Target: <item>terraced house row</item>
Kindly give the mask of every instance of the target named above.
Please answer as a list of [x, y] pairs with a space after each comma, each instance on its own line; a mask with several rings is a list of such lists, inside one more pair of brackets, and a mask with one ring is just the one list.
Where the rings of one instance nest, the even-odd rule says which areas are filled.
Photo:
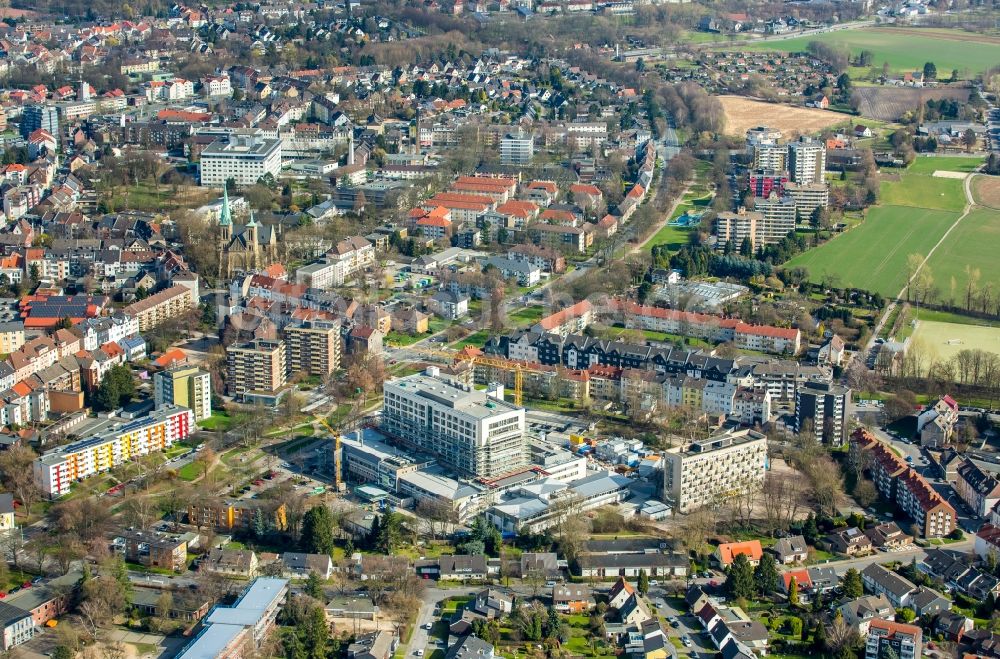
[[131, 459], [167, 449], [175, 443], [188, 437], [191, 433], [195, 424], [193, 412], [189, 409], [173, 405], [169, 405], [123, 425], [116, 424], [92, 437], [68, 444], [46, 453], [35, 460], [33, 470], [35, 483], [45, 495], [53, 499], [68, 493], [72, 483], [109, 470]]

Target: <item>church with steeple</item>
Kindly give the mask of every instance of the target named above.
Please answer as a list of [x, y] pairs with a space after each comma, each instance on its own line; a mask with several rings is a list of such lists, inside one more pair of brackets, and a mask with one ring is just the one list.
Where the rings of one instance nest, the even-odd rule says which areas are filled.
[[258, 224], [251, 209], [248, 221], [245, 225], [234, 225], [228, 198], [228, 191], [224, 189], [223, 204], [219, 217], [220, 276], [227, 278], [240, 271], [249, 271], [264, 268], [277, 260], [277, 238], [274, 227]]

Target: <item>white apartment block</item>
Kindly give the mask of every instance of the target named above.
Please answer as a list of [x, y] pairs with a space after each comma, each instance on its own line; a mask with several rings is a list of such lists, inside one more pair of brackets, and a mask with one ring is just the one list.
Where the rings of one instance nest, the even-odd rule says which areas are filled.
[[763, 144], [758, 146], [753, 147], [753, 164], [752, 169], [764, 169], [778, 171], [783, 171], [786, 169], [787, 155], [787, 147], [773, 144]]
[[533, 158], [534, 140], [532, 135], [520, 133], [509, 133], [502, 138], [500, 144], [500, 163], [504, 165], [526, 165], [530, 164]]
[[672, 503], [675, 510], [681, 513], [688, 513], [706, 505], [711, 505], [749, 487], [758, 487], [763, 482], [767, 455], [767, 439], [765, 435], [752, 430], [745, 429], [726, 433], [671, 449], [664, 453], [664, 492], [665, 500]]
[[164, 450], [175, 443], [189, 436], [194, 427], [194, 416], [191, 410], [175, 406], [169, 406], [124, 424], [116, 424], [95, 436], [60, 447], [37, 458], [32, 465], [35, 483], [43, 493], [52, 498], [56, 498], [69, 492], [71, 483], [108, 470], [132, 458]]
[[232, 95], [232, 88], [230, 79], [228, 75], [222, 75], [220, 76], [207, 76], [201, 80], [203, 94], [210, 97], [226, 96], [227, 97]]
[[274, 139], [265, 139], [257, 132], [241, 132], [231, 135], [228, 141], [216, 141], [203, 150], [200, 161], [201, 186], [222, 188], [230, 178], [238, 185], [245, 186], [253, 185], [262, 177], [269, 174], [275, 178], [279, 175], [282, 163], [281, 141]]
[[325, 261], [299, 268], [296, 274], [296, 282], [315, 288], [326, 289], [343, 285], [357, 273], [376, 264], [376, 252], [374, 246], [367, 240], [359, 236], [354, 236], [338, 242], [326, 255]]
[[84, 350], [95, 350], [109, 342], [117, 343], [126, 338], [138, 335], [140, 330], [138, 318], [127, 314], [122, 313], [112, 316], [85, 319], [74, 326], [83, 333], [82, 346]]
[[799, 141], [788, 143], [788, 168], [791, 180], [800, 185], [816, 183], [822, 183], [824, 179], [826, 156], [825, 144], [819, 141], [803, 137]]
[[385, 382], [383, 386], [384, 398], [382, 417], [382, 430], [404, 442], [436, 455], [441, 463], [463, 474], [485, 477], [495, 477], [523, 467], [528, 464], [525, 437], [525, 410], [502, 400], [502, 389], [487, 392], [441, 379], [437, 368], [431, 367], [426, 372]]

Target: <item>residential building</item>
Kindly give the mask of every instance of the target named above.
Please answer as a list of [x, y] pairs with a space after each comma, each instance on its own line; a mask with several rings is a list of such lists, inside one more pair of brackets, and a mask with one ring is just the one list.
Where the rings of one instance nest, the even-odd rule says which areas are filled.
[[34, 482], [47, 497], [56, 498], [69, 492], [71, 483], [108, 470], [136, 457], [164, 450], [179, 441], [188, 437], [194, 428], [194, 416], [191, 410], [172, 405], [166, 405], [142, 417], [125, 423], [112, 425], [110, 429], [88, 438], [59, 447], [42, 455], [33, 462]]
[[187, 568], [187, 542], [183, 539], [141, 531], [129, 530], [120, 536], [123, 542], [124, 556], [126, 561], [139, 564], [144, 566], [180, 572]]
[[327, 252], [323, 261], [300, 268], [296, 271], [296, 281], [313, 288], [326, 289], [342, 286], [360, 272], [376, 264], [376, 251], [373, 243], [360, 236], [353, 236], [338, 242], [331, 250]]
[[820, 181], [812, 183], [788, 183], [784, 188], [785, 194], [794, 200], [797, 216], [803, 221], [809, 221], [816, 208], [826, 208], [829, 204], [829, 187], [827, 183]]
[[20, 132], [22, 137], [26, 139], [33, 133], [38, 130], [43, 130], [54, 136], [60, 135], [58, 110], [55, 106], [32, 105], [24, 108], [21, 115], [20, 124]]
[[590, 610], [596, 605], [589, 587], [583, 584], [569, 583], [557, 583], [552, 589], [552, 596], [553, 608], [562, 613], [569, 614], [579, 614]]
[[878, 595], [866, 595], [840, 605], [838, 609], [846, 623], [861, 636], [867, 636], [870, 623], [873, 619], [893, 620], [895, 615], [895, 608], [883, 593]]
[[770, 195], [772, 191], [776, 192], [779, 196], [783, 194], [785, 187], [789, 181], [787, 172], [778, 170], [750, 170], [747, 175], [747, 187], [755, 197], [766, 198]]
[[316, 554], [292, 552], [284, 552], [280, 559], [287, 577], [294, 578], [305, 578], [314, 573], [324, 581], [329, 579], [334, 571], [334, 565], [331, 557], [326, 554]]
[[750, 240], [750, 244], [754, 250], [763, 244], [764, 237], [761, 232], [764, 220], [762, 212], [747, 211], [744, 207], [740, 207], [737, 212], [722, 211], [717, 214], [715, 227], [717, 238], [716, 247], [721, 250], [725, 249], [727, 245], [734, 251], [738, 251], [746, 240]]
[[757, 243], [763, 245], [774, 244], [779, 242], [795, 231], [796, 223], [796, 201], [789, 195], [779, 196], [776, 192], [772, 192], [767, 198], [754, 198], [754, 212], [759, 213], [762, 219], [758, 222], [757, 234], [758, 238]]
[[604, 554], [590, 553], [579, 556], [577, 563], [580, 576], [590, 578], [606, 578], [615, 576], [637, 578], [642, 571], [654, 578], [684, 577], [688, 574], [689, 562], [686, 556], [680, 553], [658, 551], [647, 553], [634, 553]]
[[15, 511], [13, 496], [11, 493], [0, 493], [0, 534], [16, 528]]
[[957, 470], [957, 479], [954, 486], [957, 494], [966, 504], [977, 518], [986, 518], [1000, 500], [1000, 482], [991, 474], [986, 472], [973, 461], [967, 458], [959, 466]]
[[764, 554], [759, 540], [753, 540], [744, 542], [722, 543], [717, 546], [713, 556], [714, 562], [721, 567], [726, 568], [730, 566], [737, 556], [742, 555], [746, 556], [751, 565], [756, 566]]
[[168, 405], [174, 405], [188, 408], [192, 410], [196, 422], [209, 418], [212, 413], [211, 375], [206, 371], [194, 366], [180, 365], [155, 373], [153, 378], [154, 390], [154, 400], [158, 409]]
[[262, 517], [265, 525], [280, 531], [287, 528], [286, 508], [283, 503], [262, 499], [240, 499], [232, 501], [215, 500], [195, 502], [188, 506], [188, 515], [190, 523], [197, 527], [210, 527], [223, 532], [246, 531], [253, 529], [255, 517]]
[[0, 322], [0, 354], [8, 355], [18, 350], [24, 345], [25, 341], [24, 323], [19, 321], [10, 321], [8, 322]]
[[198, 286], [190, 287], [180, 283], [127, 306], [123, 309], [124, 313], [137, 319], [140, 333], [150, 331], [168, 320], [180, 316], [194, 308], [198, 302]]
[[398, 640], [394, 632], [390, 630], [380, 630], [359, 635], [348, 647], [347, 652], [348, 659], [391, 659], [398, 645]]
[[285, 341], [289, 376], [294, 376], [299, 373], [324, 378], [340, 368], [342, 339], [340, 320], [314, 320], [298, 325], [290, 325], [285, 328]]
[[483, 268], [495, 268], [504, 279], [512, 279], [516, 280], [518, 286], [533, 286], [541, 280], [542, 276], [542, 272], [539, 267], [526, 261], [516, 261], [503, 256], [491, 256], [483, 262]]
[[767, 437], [753, 430], [743, 429], [728, 432], [703, 440], [689, 443], [664, 451], [663, 456], [664, 472], [663, 495], [665, 501], [672, 503], [676, 511], [685, 514], [706, 505], [713, 505], [733, 491], [759, 486], [764, 478], [767, 449]]
[[227, 389], [231, 395], [239, 396], [251, 392], [276, 393], [286, 385], [287, 362], [285, 344], [281, 341], [258, 339], [247, 343], [230, 345], [227, 349]]
[[808, 558], [808, 546], [802, 535], [795, 535], [778, 539], [774, 546], [770, 550], [776, 557], [779, 564], [785, 565], [795, 563], [804, 563]]
[[281, 140], [265, 138], [260, 131], [234, 133], [227, 139], [217, 141], [202, 150], [200, 157], [200, 180], [201, 186], [223, 188], [231, 178], [237, 186], [249, 186], [255, 184], [263, 177], [268, 176], [277, 179], [280, 173], [282, 163], [281, 148]]
[[939, 447], [949, 443], [954, 434], [955, 426], [959, 417], [958, 403], [951, 396], [944, 396], [933, 404], [926, 407], [917, 417], [917, 430], [922, 446]]
[[799, 140], [788, 144], [788, 168], [792, 182], [801, 185], [824, 182], [826, 158], [826, 148], [823, 142], [802, 136]]
[[533, 158], [534, 144], [533, 134], [521, 132], [515, 133], [506, 133], [500, 142], [500, 164], [505, 165], [525, 166], [531, 164]]
[[465, 294], [442, 290], [434, 294], [428, 302], [428, 307], [445, 320], [457, 320], [467, 315], [468, 311], [469, 297]]
[[287, 579], [268, 577], [261, 577], [254, 580], [231, 607], [217, 606], [204, 618], [202, 629], [177, 655], [177, 659], [203, 659], [207, 657], [234, 659], [253, 655], [262, 644], [275, 624], [276, 619], [286, 598], [289, 583]]
[[0, 602], [0, 622], [3, 632], [1, 649], [6, 652], [12, 651], [13, 648], [28, 641], [34, 636], [35, 624], [32, 616], [29, 612], [4, 602]]
[[850, 388], [826, 382], [807, 382], [796, 391], [795, 422], [795, 432], [800, 433], [806, 432], [814, 436], [817, 442], [822, 442], [832, 446], [842, 446], [847, 437], [847, 410], [850, 404], [851, 396]]
[[879, 619], [874, 619], [870, 622], [865, 647], [865, 659], [881, 659], [887, 656], [887, 650], [891, 648], [894, 655], [900, 659], [919, 659], [922, 655], [922, 630], [918, 626], [900, 623]]
[[861, 530], [856, 527], [849, 527], [849, 528], [838, 530], [831, 533], [825, 537], [825, 541], [833, 552], [849, 556], [858, 556], [867, 554], [873, 552], [873, 545], [871, 541]]
[[384, 398], [381, 429], [401, 441], [437, 455], [442, 463], [461, 473], [483, 477], [495, 477], [527, 465], [524, 410], [503, 400], [502, 390], [479, 391], [440, 378], [438, 369], [431, 367], [424, 373], [386, 381], [383, 386]]
[[449, 648], [445, 654], [444, 659], [495, 659], [496, 655], [493, 646], [473, 635], [469, 635], [464, 637]]
[[851, 436], [851, 453], [871, 452], [869, 472], [881, 496], [887, 500], [896, 502], [898, 506], [912, 518], [924, 537], [943, 537], [956, 529], [956, 512], [930, 484], [927, 480], [864, 428], [860, 428]]
[[911, 545], [913, 541], [913, 537], [903, 532], [895, 522], [888, 522], [864, 529], [865, 534], [871, 541], [873, 546], [879, 549], [892, 550], [902, 549]]
[[910, 606], [910, 598], [917, 589], [916, 585], [902, 576], [874, 562], [866, 567], [860, 572], [865, 590], [877, 595], [884, 595], [894, 607], [899, 608]]

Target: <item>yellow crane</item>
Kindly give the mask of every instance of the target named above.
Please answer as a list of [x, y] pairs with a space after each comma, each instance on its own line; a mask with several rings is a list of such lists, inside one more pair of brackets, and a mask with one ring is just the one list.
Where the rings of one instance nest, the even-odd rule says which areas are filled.
[[333, 455], [334, 459], [334, 467], [333, 472], [335, 491], [341, 492], [344, 485], [342, 474], [342, 448], [341, 441], [342, 437], [339, 431], [334, 430], [323, 417], [317, 415], [316, 419], [333, 435], [334, 449]]
[[512, 372], [514, 376], [513, 391], [513, 403], [518, 406], [523, 406], [523, 381], [525, 372], [536, 373], [545, 373], [542, 369], [501, 357], [497, 357], [486, 355], [472, 355], [467, 353], [455, 352], [418, 347], [412, 347], [407, 349], [422, 355], [444, 358], [455, 363], [468, 362], [474, 367], [478, 365], [493, 367]]

